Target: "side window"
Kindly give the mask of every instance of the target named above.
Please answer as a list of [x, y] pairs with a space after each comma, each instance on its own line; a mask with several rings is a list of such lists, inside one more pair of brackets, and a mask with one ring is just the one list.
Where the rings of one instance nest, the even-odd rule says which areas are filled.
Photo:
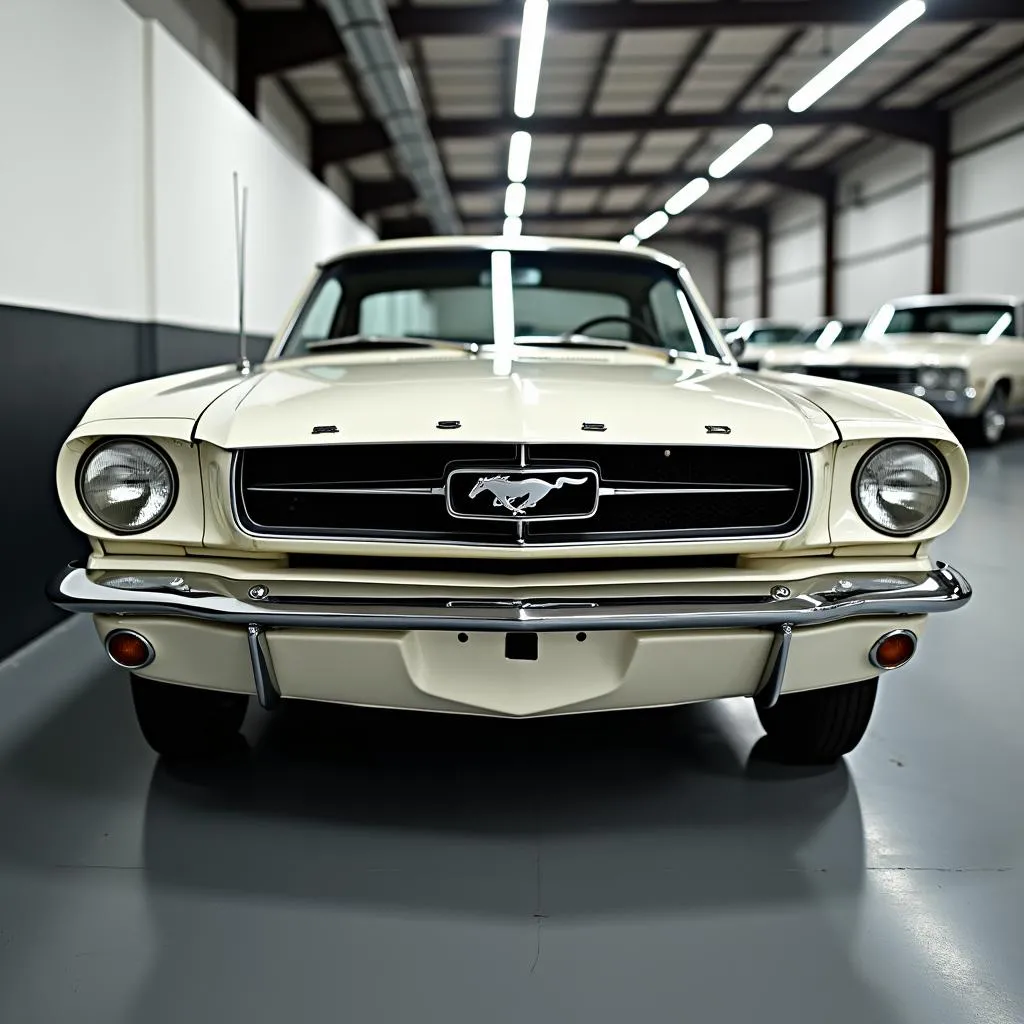
[[694, 345], [682, 305], [685, 300], [680, 290], [669, 280], [661, 279], [651, 288], [648, 299], [653, 320], [658, 333], [667, 347], [687, 351], [703, 351]]
[[304, 315], [300, 330], [300, 337], [304, 342], [324, 340], [331, 336], [342, 295], [342, 288], [338, 280], [333, 278], [326, 281], [319, 290], [313, 302]]

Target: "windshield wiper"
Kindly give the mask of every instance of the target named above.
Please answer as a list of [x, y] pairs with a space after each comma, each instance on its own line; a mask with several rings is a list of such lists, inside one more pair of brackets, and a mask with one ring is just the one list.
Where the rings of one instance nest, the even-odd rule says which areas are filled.
[[401, 348], [406, 347], [427, 347], [447, 349], [472, 353], [478, 353], [481, 347], [475, 342], [461, 342], [438, 338], [418, 336], [391, 336], [356, 334], [347, 336], [324, 339], [308, 342], [305, 347], [307, 352], [320, 352], [344, 349], [383, 347]]

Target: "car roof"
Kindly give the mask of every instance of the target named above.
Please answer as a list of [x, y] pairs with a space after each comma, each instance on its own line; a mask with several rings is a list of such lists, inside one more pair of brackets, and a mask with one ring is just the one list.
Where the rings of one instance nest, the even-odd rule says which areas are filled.
[[597, 240], [539, 236], [520, 236], [516, 237], [469, 235], [452, 235], [384, 240], [351, 248], [319, 265], [326, 266], [355, 255], [394, 252], [407, 252], [473, 248], [487, 251], [502, 250], [517, 252], [533, 252], [550, 250], [611, 253], [653, 259], [676, 268], [683, 266], [679, 261], [656, 249], [645, 247], [628, 249], [615, 242]]
[[886, 304], [897, 310], [904, 309], [925, 308], [931, 306], [960, 305], [970, 305], [1017, 306], [1020, 300], [1013, 296], [1003, 295], [949, 294], [932, 294], [905, 297], [894, 300]]

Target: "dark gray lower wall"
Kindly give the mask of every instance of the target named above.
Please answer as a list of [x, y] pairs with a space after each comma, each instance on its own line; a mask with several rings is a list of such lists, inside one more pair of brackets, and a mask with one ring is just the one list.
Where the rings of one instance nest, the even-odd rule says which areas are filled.
[[[0, 425], [3, 498], [0, 509], [4, 549], [4, 585], [0, 593], [0, 658], [7, 655], [62, 618], [44, 598], [45, 581], [65, 562], [85, 555], [88, 546], [66, 521], [57, 501], [54, 474], [58, 449], [93, 398], [111, 387], [152, 376], [234, 361], [238, 344], [231, 334], [165, 325], [132, 323], [29, 308], [0, 305]], [[264, 355], [270, 339], [261, 336], [250, 343], [252, 359]]]

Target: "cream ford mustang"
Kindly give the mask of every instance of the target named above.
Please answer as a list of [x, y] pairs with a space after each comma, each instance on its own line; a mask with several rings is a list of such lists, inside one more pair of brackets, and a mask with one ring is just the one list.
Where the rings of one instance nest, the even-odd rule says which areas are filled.
[[969, 472], [963, 450], [937, 413], [915, 397], [847, 383], [761, 377], [738, 369], [684, 267], [650, 250], [560, 240], [467, 238], [380, 243], [324, 264], [261, 367], [207, 369], [121, 387], [96, 399], [61, 449], [56, 476], [65, 512], [93, 546], [87, 563], [68, 566], [50, 586], [60, 608], [91, 614], [111, 660], [129, 670], [138, 723], [151, 746], [168, 757], [205, 754], [235, 740], [252, 694], [267, 709], [287, 698], [513, 718], [660, 706], [750, 696], [772, 744], [784, 758], [829, 762], [855, 747], [869, 722], [879, 676], [912, 659], [929, 614], [960, 608], [971, 589], [955, 568], [929, 559], [929, 544], [952, 526], [965, 500]]
[[1014, 298], [929, 295], [901, 299], [881, 306], [868, 323], [861, 343], [771, 350], [762, 358], [761, 369], [842, 379], [897, 390], [925, 399], [949, 420], [960, 426], [968, 441], [993, 446], [1002, 439], [1009, 414], [1024, 410], [1024, 343], [1019, 303]]

